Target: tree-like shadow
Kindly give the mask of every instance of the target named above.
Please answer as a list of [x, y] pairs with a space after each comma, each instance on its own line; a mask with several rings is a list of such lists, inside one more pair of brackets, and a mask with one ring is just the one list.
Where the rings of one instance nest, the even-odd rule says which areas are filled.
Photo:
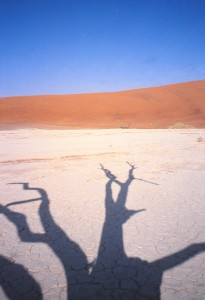
[[[0, 210], [16, 227], [21, 241], [32, 243], [44, 243], [49, 246], [61, 262], [66, 276], [68, 289], [67, 298], [73, 300], [84, 299], [91, 300], [98, 299], [108, 300], [116, 299], [120, 300], [127, 299], [160, 299], [160, 287], [162, 280], [163, 273], [167, 270], [172, 268], [184, 262], [205, 250], [205, 243], [191, 245], [178, 252], [152, 262], [144, 261], [139, 258], [131, 258], [127, 256], [124, 249], [123, 232], [123, 226], [129, 218], [137, 213], [144, 211], [144, 209], [136, 210], [129, 210], [125, 207], [129, 188], [131, 183], [135, 179], [133, 173], [135, 167], [131, 164], [126, 182], [120, 182], [112, 172], [102, 166], [101, 167], [107, 179], [105, 190], [105, 209], [106, 213], [101, 236], [97, 257], [92, 266], [89, 265], [85, 254], [78, 244], [71, 240], [67, 234], [57, 225], [50, 212], [49, 205], [49, 199], [45, 190], [40, 188], [31, 188], [28, 183], [22, 183], [24, 190], [35, 190], [41, 196], [38, 198], [11, 203], [6, 206], [1, 206]], [[26, 215], [11, 211], [8, 207], [15, 204], [28, 203], [32, 201], [40, 201], [39, 210], [39, 216], [44, 228], [45, 233], [41, 234], [31, 232], [26, 220]], [[112, 184], [117, 184], [120, 190], [116, 200], [113, 199]]]

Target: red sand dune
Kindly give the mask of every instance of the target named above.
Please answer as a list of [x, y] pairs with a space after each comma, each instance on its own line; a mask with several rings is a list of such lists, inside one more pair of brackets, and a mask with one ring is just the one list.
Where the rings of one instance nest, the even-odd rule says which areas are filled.
[[205, 79], [198, 81], [170, 85], [159, 87], [147, 88], [118, 92], [72, 95], [51, 95], [14, 97], [0, 98], [0, 128], [20, 128], [27, 127], [50, 128], [148, 128], [167, 128], [177, 123], [181, 123], [199, 128], [205, 128]]

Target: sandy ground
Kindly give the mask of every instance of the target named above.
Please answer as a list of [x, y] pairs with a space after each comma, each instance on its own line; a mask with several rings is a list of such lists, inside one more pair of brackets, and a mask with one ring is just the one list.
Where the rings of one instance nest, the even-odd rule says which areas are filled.
[[65, 128], [70, 129], [81, 129], [128, 128], [169, 128], [179, 123], [196, 128], [205, 128], [205, 80], [201, 80], [192, 82], [149, 88], [131, 90], [118, 92], [72, 95], [54, 95], [32, 96], [0, 98], [0, 129], [13, 128], [40, 128], [61, 129]]
[[14, 131], [0, 131], [0, 205], [0, 259], [1, 263], [0, 284], [0, 299], [159, 299], [205, 299], [205, 187], [204, 183], [205, 173], [205, 129], [167, 130], [66, 130], [59, 131], [55, 130], [22, 129]]

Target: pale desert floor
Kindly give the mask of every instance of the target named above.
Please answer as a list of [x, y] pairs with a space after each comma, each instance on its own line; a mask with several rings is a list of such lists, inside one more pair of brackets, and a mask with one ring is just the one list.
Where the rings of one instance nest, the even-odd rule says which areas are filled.
[[[0, 259], [1, 263], [0, 274], [0, 299], [111, 299], [205, 299], [205, 129], [155, 130], [49, 130], [23, 129], [19, 130], [0, 131], [0, 225]], [[136, 166], [133, 171], [127, 162]]]

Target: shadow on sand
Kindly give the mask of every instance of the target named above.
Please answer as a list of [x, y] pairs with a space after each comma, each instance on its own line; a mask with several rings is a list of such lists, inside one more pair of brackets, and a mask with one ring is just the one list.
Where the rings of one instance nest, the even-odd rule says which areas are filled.
[[[163, 273], [167, 270], [172, 268], [182, 263], [205, 250], [205, 243], [193, 244], [178, 252], [152, 262], [147, 262], [135, 257], [131, 258], [126, 255], [124, 248], [122, 227], [131, 216], [144, 211], [144, 209], [136, 210], [130, 210], [126, 209], [126, 201], [129, 187], [134, 179], [133, 172], [135, 167], [129, 163], [128, 179], [124, 182], [120, 182], [115, 175], [101, 165], [101, 168], [107, 178], [107, 182], [105, 188], [105, 204], [106, 214], [104, 223], [97, 258], [91, 267], [88, 263], [87, 257], [78, 244], [71, 240], [61, 228], [56, 223], [50, 212], [48, 195], [44, 189], [30, 187], [28, 183], [17, 183], [22, 185], [24, 190], [36, 191], [39, 196], [38, 198], [11, 203], [6, 206], [1, 206], [0, 210], [16, 227], [20, 240], [24, 242], [33, 243], [46, 243], [62, 263], [67, 281], [67, 299], [76, 300], [81, 299], [98, 300], [115, 299], [119, 300], [126, 299], [160, 299], [160, 287], [162, 280]], [[41, 234], [32, 232], [28, 225], [24, 214], [11, 211], [8, 207], [13, 205], [32, 202], [33, 201], [40, 201], [39, 210], [39, 216], [44, 229], [45, 233]], [[33, 280], [33, 284], [41, 295], [40, 288], [22, 266], [16, 265], [12, 267], [21, 269], [20, 274], [29, 280]], [[120, 188], [117, 199], [114, 201], [112, 193], [112, 184], [117, 184]], [[10, 299], [15, 299], [10, 296], [9, 289], [4, 289]], [[30, 297], [26, 299], [36, 299]], [[40, 295], [37, 299], [41, 299]]]

